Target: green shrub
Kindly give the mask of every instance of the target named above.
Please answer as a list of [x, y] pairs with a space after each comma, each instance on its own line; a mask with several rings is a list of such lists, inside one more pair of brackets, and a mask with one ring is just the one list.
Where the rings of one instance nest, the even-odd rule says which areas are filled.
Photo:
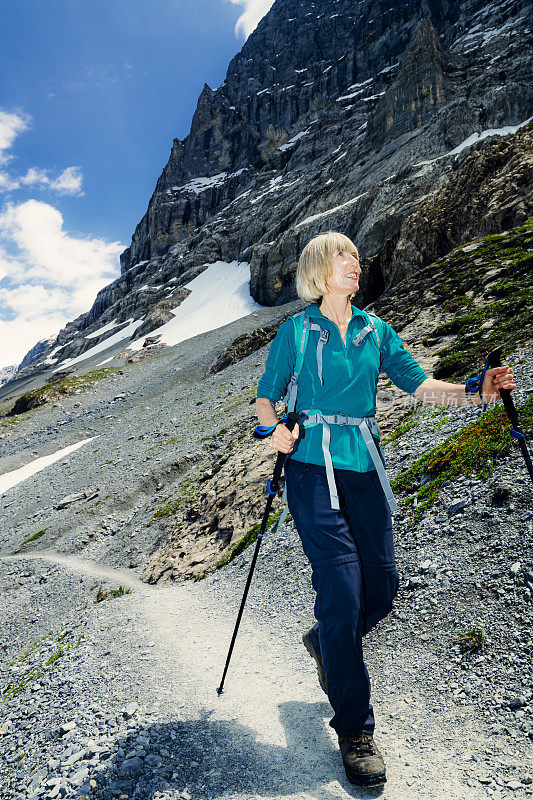
[[[462, 474], [474, 473], [482, 479], [487, 479], [493, 472], [495, 463], [499, 457], [510, 452], [514, 441], [510, 435], [510, 422], [503, 407], [500, 405], [487, 411], [474, 421], [416, 460], [409, 470], [397, 476], [391, 482], [392, 489], [412, 493], [404, 502], [413, 504], [416, 497], [417, 503], [414, 514], [415, 521], [434, 503], [443, 484], [448, 480], [452, 480]], [[527, 434], [533, 432], [533, 395], [517, 409], [522, 429]], [[421, 481], [424, 476], [429, 476], [430, 480], [422, 486]]]

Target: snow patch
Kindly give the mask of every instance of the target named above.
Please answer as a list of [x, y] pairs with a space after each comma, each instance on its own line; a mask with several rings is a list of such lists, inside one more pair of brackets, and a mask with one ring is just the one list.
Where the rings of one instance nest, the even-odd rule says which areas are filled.
[[275, 192], [281, 189], [286, 189], [295, 184], [299, 182], [302, 179], [298, 178], [285, 184], [278, 183], [282, 180], [282, 176], [275, 177], [277, 178], [270, 179], [270, 187], [254, 198], [250, 199], [250, 203], [254, 204], [260, 201], [263, 197], [272, 192]]
[[93, 356], [126, 338], [130, 338], [137, 329], [142, 324], [143, 319], [138, 320], [126, 321], [130, 323], [124, 328], [78, 356], [73, 358], [68, 358], [58, 367], [53, 371], [54, 373], [69, 366], [71, 366]]
[[325, 217], [334, 213], [342, 209], [346, 208], [355, 203], [362, 197], [369, 193], [365, 191], [361, 194], [340, 205], [319, 213], [306, 218], [300, 222], [295, 225], [295, 229], [304, 225], [309, 224], [320, 218]]
[[396, 63], [384, 68], [378, 73], [376, 74], [380, 75], [388, 72], [394, 69], [398, 66], [399, 66], [399, 62], [396, 62]]
[[178, 192], [194, 192], [196, 195], [207, 190], [207, 189], [222, 185], [226, 181], [241, 174], [247, 168], [242, 168], [237, 171], [229, 174], [225, 172], [223, 172], [213, 176], [206, 176], [196, 177], [192, 179], [187, 183], [181, 186], [173, 186], [171, 190]]
[[288, 149], [292, 147], [294, 143], [307, 134], [310, 131], [306, 130], [299, 133], [294, 136], [284, 144], [277, 149], [283, 151]]
[[88, 442], [97, 437], [93, 436], [55, 452], [47, 456], [40, 457], [26, 465], [15, 470], [0, 475], [0, 494], [4, 493], [8, 490], [65, 456], [76, 450]]
[[58, 361], [57, 357], [54, 357], [55, 355], [64, 345], [60, 345], [56, 347], [51, 351], [51, 352], [43, 363], [43, 364], [47, 364], [51, 365]]
[[108, 323], [94, 332], [83, 337], [89, 339], [96, 338], [102, 334], [102, 333], [106, 332], [116, 326], [122, 324], [119, 322], [113, 321]]
[[[349, 87], [348, 91], [355, 89], [355, 91], [337, 98], [336, 101], [337, 102], [354, 98], [359, 96], [363, 94], [370, 88], [367, 84], [372, 83], [373, 79], [370, 79], [360, 84], [355, 84]], [[364, 87], [362, 88], [356, 88], [357, 87]]]
[[515, 27], [527, 18], [523, 15], [515, 19], [511, 19], [497, 28], [484, 29], [481, 23], [475, 25], [466, 33], [459, 37], [453, 44], [451, 49], [457, 49], [460, 44], [462, 46], [468, 43], [475, 43], [477, 39], [477, 46], [483, 47], [493, 38], [505, 33], [510, 33], [510, 29]]
[[[199, 334], [213, 330], [248, 315], [262, 307], [253, 300], [249, 292], [250, 270], [249, 263], [234, 261], [230, 263], [218, 261], [208, 265], [206, 270], [184, 286], [192, 291], [179, 306], [169, 311], [176, 316], [157, 329], [157, 334], [162, 336], [160, 341], [172, 346]], [[140, 350], [144, 337], [128, 345], [128, 350]]]
[[415, 163], [414, 167], [430, 164], [448, 156], [456, 155], [469, 146], [490, 136], [506, 136], [510, 134], [515, 133], [522, 127], [530, 122], [533, 118], [533, 116], [531, 116], [523, 122], [515, 126], [508, 126], [498, 129], [489, 129], [485, 130], [480, 133], [475, 133], [470, 136], [453, 149], [435, 158]]

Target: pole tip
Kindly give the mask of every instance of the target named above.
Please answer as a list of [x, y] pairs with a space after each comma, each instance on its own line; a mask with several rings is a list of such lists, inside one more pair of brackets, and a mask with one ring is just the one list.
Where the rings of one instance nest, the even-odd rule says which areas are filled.
[[219, 687], [218, 687], [216, 691], [219, 696], [223, 693], [223, 690], [221, 686]]

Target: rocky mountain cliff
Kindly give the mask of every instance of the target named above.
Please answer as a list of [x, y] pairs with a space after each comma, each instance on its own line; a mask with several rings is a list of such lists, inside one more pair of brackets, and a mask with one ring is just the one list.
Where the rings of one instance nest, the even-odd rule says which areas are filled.
[[5, 367], [0, 369], [0, 386], [10, 380], [16, 374], [17, 370], [17, 364], [13, 365], [9, 365]]
[[[481, 232], [497, 232], [523, 222], [531, 212], [531, 199], [527, 192], [531, 137], [509, 146], [512, 136], [520, 137], [533, 109], [528, 67], [530, 48], [528, 3], [517, 0], [501, 3], [478, 0], [441, 1], [410, 0], [394, 5], [376, 0], [325, 0], [317, 4], [293, 0], [277, 0], [230, 63], [224, 83], [216, 89], [204, 86], [186, 139], [175, 139], [146, 211], [121, 258], [121, 276], [99, 293], [91, 309], [66, 326], [49, 348], [18, 373], [18, 378], [44, 370], [53, 346], [57, 362], [78, 355], [107, 337], [84, 338], [105, 324], [143, 318], [142, 336], [166, 322], [187, 293], [182, 287], [214, 260], [249, 262], [252, 298], [264, 305], [280, 305], [295, 298], [294, 273], [299, 253], [312, 236], [329, 229], [339, 229], [356, 242], [367, 267], [359, 305], [375, 300], [398, 279]], [[419, 216], [435, 194], [449, 186], [453, 205], [453, 177], [473, 150], [480, 154], [454, 208], [453, 231], [437, 207], [424, 223]], [[497, 208], [483, 199], [487, 190], [499, 190], [502, 202]], [[488, 163], [482, 154], [495, 142], [503, 149]]]

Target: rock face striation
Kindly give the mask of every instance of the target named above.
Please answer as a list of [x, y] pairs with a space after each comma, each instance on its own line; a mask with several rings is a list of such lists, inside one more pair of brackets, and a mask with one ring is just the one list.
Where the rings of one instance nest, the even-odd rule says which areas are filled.
[[[360, 297], [361, 304], [374, 300], [396, 279], [426, 263], [425, 259], [482, 232], [503, 230], [523, 222], [531, 212], [525, 170], [514, 164], [521, 178], [511, 183], [504, 212], [498, 214], [483, 201], [488, 187], [499, 192], [508, 180], [512, 149], [518, 160], [531, 153], [531, 137], [524, 137], [533, 108], [530, 74], [529, 5], [523, 0], [510, 0], [504, 4], [482, 0], [409, 0], [396, 4], [374, 0], [323, 0], [314, 4], [300, 0], [277, 0], [230, 63], [224, 83], [215, 90], [204, 84], [187, 138], [173, 141], [170, 156], [128, 247], [120, 256], [121, 277], [100, 291], [92, 308], [65, 327], [54, 342], [57, 364], [101, 340], [83, 338], [107, 323], [144, 317], [143, 334], [155, 329], [169, 317], [168, 288], [179, 289], [215, 260], [250, 262], [250, 294], [262, 305], [278, 305], [295, 299], [294, 274], [299, 253], [314, 234], [339, 229], [356, 242], [366, 266]], [[453, 233], [440, 235], [438, 248], [419, 241], [410, 249], [404, 238], [427, 239], [427, 224], [418, 214], [437, 193], [444, 191], [473, 150], [480, 157], [471, 164], [472, 176], [459, 187], [463, 194], [453, 214]], [[498, 157], [489, 156], [490, 176], [483, 153], [493, 146], [503, 148]], [[24, 372], [43, 369], [46, 350]], [[463, 221], [460, 208], [470, 208]]]

